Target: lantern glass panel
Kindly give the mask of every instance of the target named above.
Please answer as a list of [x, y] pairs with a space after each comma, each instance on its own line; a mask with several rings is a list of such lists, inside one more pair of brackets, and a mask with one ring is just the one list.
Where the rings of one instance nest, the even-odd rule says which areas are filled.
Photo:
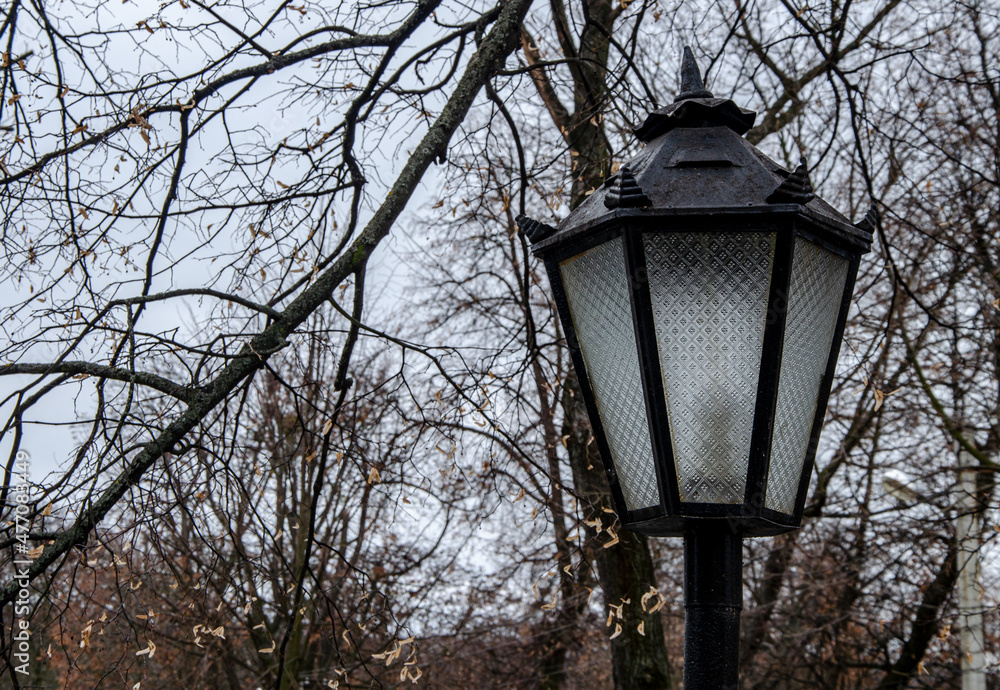
[[773, 232], [671, 232], [645, 233], [643, 237], [656, 335], [681, 502], [734, 504], [744, 500], [775, 240]]
[[798, 236], [795, 241], [778, 390], [765, 505], [769, 508], [788, 514], [793, 512], [817, 405], [821, 383], [830, 357], [849, 266], [849, 260]]
[[577, 340], [586, 366], [587, 374], [627, 507], [632, 510], [660, 504], [633, 326], [628, 283], [621, 237], [597, 246], [563, 262], [560, 268], [564, 290], [568, 301]]

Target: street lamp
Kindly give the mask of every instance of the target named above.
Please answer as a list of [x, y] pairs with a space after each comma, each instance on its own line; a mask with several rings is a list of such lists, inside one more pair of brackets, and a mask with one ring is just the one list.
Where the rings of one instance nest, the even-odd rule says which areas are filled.
[[780, 534], [800, 526], [809, 479], [860, 258], [872, 246], [873, 212], [856, 226], [813, 193], [804, 162], [789, 173], [744, 139], [756, 115], [706, 90], [689, 47], [684, 50], [680, 94], [672, 104], [651, 113], [635, 133], [647, 145], [555, 228], [522, 216], [517, 221], [545, 265], [620, 520], [629, 529], [652, 536], [684, 536], [686, 620], [684, 679], [685, 689], [738, 687], [739, 614], [742, 608], [742, 538]]

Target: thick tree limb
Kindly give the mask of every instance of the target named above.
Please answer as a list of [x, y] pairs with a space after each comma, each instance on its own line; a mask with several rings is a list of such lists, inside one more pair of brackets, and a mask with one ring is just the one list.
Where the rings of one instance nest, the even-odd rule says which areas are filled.
[[529, 74], [536, 88], [554, 123], [561, 133], [565, 140], [572, 122], [570, 114], [559, 98], [540, 59], [539, 52], [532, 36], [522, 27], [520, 35], [523, 53], [530, 68]]

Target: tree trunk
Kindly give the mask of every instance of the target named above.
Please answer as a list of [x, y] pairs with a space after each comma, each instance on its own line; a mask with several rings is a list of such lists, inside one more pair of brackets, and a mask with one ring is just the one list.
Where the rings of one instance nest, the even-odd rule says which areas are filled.
[[594, 527], [587, 527], [588, 542], [593, 546], [590, 554], [596, 562], [599, 581], [610, 613], [621, 610], [608, 628], [608, 634], [613, 635], [620, 624], [622, 632], [610, 641], [615, 689], [623, 690], [671, 689], [673, 685], [660, 614], [643, 610], [642, 598], [655, 584], [655, 570], [647, 538], [614, 525], [603, 509], [611, 507], [610, 493], [596, 446], [591, 440], [591, 433], [586, 411], [575, 375], [571, 374], [567, 380], [563, 397], [564, 429], [575, 486], [581, 498], [583, 511], [589, 520], [599, 517], [605, 527], [612, 527], [619, 540], [614, 546], [605, 549], [595, 540], [600, 538]]

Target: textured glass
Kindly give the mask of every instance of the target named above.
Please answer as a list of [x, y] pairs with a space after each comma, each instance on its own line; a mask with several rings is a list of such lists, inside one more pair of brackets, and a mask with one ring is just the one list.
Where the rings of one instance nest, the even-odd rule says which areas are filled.
[[791, 515], [793, 510], [818, 400], [820, 386], [829, 358], [848, 271], [848, 260], [801, 238], [796, 238], [795, 242], [773, 436], [765, 506]]
[[648, 233], [643, 236], [657, 339], [681, 500], [687, 502], [735, 503], [743, 502], [758, 382], [774, 241], [772, 233]]
[[617, 238], [562, 263], [561, 274], [575, 330], [625, 501], [630, 510], [659, 505], [659, 497], [633, 327], [628, 285], [621, 239]]

